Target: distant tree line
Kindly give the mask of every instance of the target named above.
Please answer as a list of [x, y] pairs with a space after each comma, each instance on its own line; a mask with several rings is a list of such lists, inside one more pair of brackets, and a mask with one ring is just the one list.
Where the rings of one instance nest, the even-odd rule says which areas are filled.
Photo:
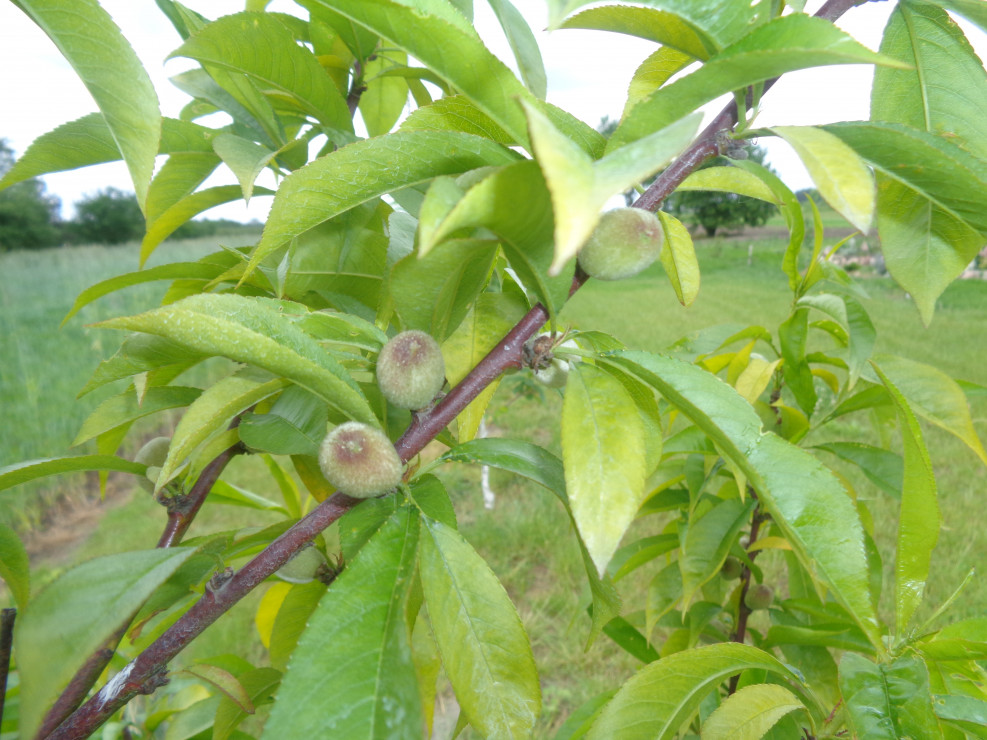
[[[61, 200], [48, 192], [40, 179], [29, 179], [0, 191], [0, 252], [68, 245], [91, 244], [116, 244], [140, 239], [144, 235], [145, 221], [134, 194], [121, 191], [111, 187], [85, 196], [75, 203], [76, 217], [71, 220], [61, 220]], [[173, 233], [173, 239], [200, 238], [217, 234], [260, 229], [257, 223], [246, 224], [226, 219], [188, 221]], [[0, 140], [0, 178], [14, 166], [14, 153], [4, 138]]]

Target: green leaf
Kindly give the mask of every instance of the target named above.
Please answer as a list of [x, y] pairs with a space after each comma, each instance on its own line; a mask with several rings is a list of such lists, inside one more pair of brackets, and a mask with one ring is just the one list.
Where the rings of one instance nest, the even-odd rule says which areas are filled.
[[198, 388], [175, 386], [153, 387], [147, 388], [142, 397], [138, 397], [135, 387], [131, 386], [120, 394], [110, 397], [96, 408], [83, 424], [71, 446], [76, 446], [118, 427], [166, 409], [188, 406], [202, 393]]
[[648, 8], [612, 5], [585, 10], [572, 16], [559, 25], [559, 29], [582, 29], [607, 31], [635, 36], [663, 45], [697, 59], [707, 59], [715, 48], [715, 43], [703, 30], [675, 13]]
[[545, 114], [532, 105], [525, 105], [532, 145], [550, 193], [555, 216], [555, 252], [549, 274], [558, 274], [564, 264], [576, 254], [590, 236], [598, 223], [600, 211], [609, 198], [646, 179], [662, 168], [692, 140], [701, 121], [697, 113], [595, 162], [573, 141], [557, 129]]
[[961, 727], [972, 725], [979, 729], [970, 731], [978, 732], [982, 738], [987, 732], [987, 702], [973, 697], [952, 695], [934, 696], [934, 709], [937, 716], [941, 719], [957, 723]]
[[926, 420], [952, 434], [965, 443], [978, 457], [981, 461], [987, 464], [987, 454], [976, 432], [966, 397], [958, 384], [946, 374], [932, 366], [902, 357], [879, 354], [875, 359], [881, 369], [900, 391], [914, 411]]
[[751, 501], [746, 505], [737, 499], [731, 499], [718, 503], [708, 512], [696, 521], [691, 520], [683, 538], [679, 563], [682, 576], [682, 609], [687, 609], [698, 589], [718, 574], [740, 530], [749, 519], [752, 508]]
[[537, 296], [553, 317], [568, 298], [574, 264], [557, 277], [548, 277], [547, 272], [553, 256], [552, 234], [554, 229], [550, 196], [537, 163], [526, 160], [499, 169], [470, 187], [433, 232], [433, 239], [437, 242], [450, 237], [459, 230], [483, 227], [488, 228], [500, 237], [505, 255], [526, 289]]
[[22, 610], [27, 606], [30, 596], [30, 563], [25, 547], [14, 530], [4, 524], [0, 523], [0, 575], [14, 599], [16, 606]]
[[753, 684], [744, 687], [726, 698], [713, 712], [702, 725], [702, 740], [760, 740], [784, 715], [797, 710], [805, 710], [803, 703], [789, 690], [777, 684]]
[[622, 117], [626, 116], [637, 103], [646, 98], [661, 87], [673, 76], [693, 62], [694, 58], [669, 46], [662, 46], [638, 66], [628, 86], [628, 94]]
[[401, 125], [400, 130], [405, 131], [424, 130], [461, 132], [485, 138], [507, 146], [514, 146], [517, 142], [492, 119], [481, 110], [464, 95], [451, 95], [435, 101], [428, 105], [420, 107], [411, 113]]
[[825, 130], [809, 126], [804, 127], [787, 126], [770, 129], [790, 144], [803, 162], [823, 198], [850, 223], [865, 234], [869, 231], [875, 210], [875, 187], [873, 175], [856, 153], [840, 139]]
[[935, 478], [930, 457], [917, 420], [906, 399], [878, 365], [874, 364], [874, 368], [891, 397], [897, 411], [904, 450], [904, 469], [897, 542], [896, 579], [896, 632], [901, 637], [921, 602], [929, 572], [932, 553], [938, 539], [942, 519], [938, 504]]
[[862, 443], [850, 442], [833, 442], [814, 446], [814, 449], [824, 450], [842, 459], [857, 465], [869, 480], [894, 498], [900, 499], [903, 485], [903, 462], [901, 456], [887, 450]]
[[[121, 159], [120, 151], [102, 114], [93, 113], [62, 125], [53, 130], [38, 137], [34, 141], [0, 181], [0, 190], [27, 179], [41, 175], [64, 171]], [[165, 117], [162, 121], [161, 141], [158, 154], [185, 153], [207, 153], [212, 150], [210, 141], [215, 132], [211, 129], [188, 122]]]
[[778, 333], [781, 353], [784, 361], [783, 372], [785, 383], [794, 396], [799, 406], [809, 418], [814, 413], [818, 399], [814, 384], [814, 380], [806, 356], [806, 348], [808, 333], [808, 309], [796, 307], [791, 316], [779, 325]]
[[746, 170], [730, 166], [711, 167], [695, 171], [682, 182], [677, 189], [687, 191], [708, 190], [735, 193], [749, 197], [756, 198], [777, 205], [781, 205], [781, 201], [772, 189], [761, 178]]
[[486, 48], [473, 28], [462, 15], [444, 0], [420, 0], [413, 6], [394, 0], [378, 0], [374, 2], [359, 0], [317, 0], [319, 5], [332, 9], [378, 34], [420, 61], [451, 85], [466, 95], [521, 145], [527, 145], [524, 118], [514, 99], [533, 100], [533, 96], [504, 64]]
[[847, 364], [849, 372], [848, 389], [852, 389], [862, 370], [866, 367], [876, 340], [876, 331], [868, 315], [859, 302], [849, 297], [826, 293], [816, 293], [801, 297], [795, 304], [799, 306], [808, 306], [825, 313], [838, 322], [849, 336], [849, 349]]
[[[167, 209], [152, 223], [148, 223], [146, 232], [141, 245], [140, 262], [142, 266], [158, 246], [178, 228], [200, 213], [218, 205], [238, 200], [243, 196], [241, 186], [227, 185], [213, 187], [195, 192], [181, 199]], [[252, 195], [275, 195], [274, 191], [256, 186]]]
[[[987, 74], [980, 59], [961, 30], [937, 4], [950, 8], [950, 3], [909, 2], [896, 5], [884, 31], [880, 52], [910, 66], [900, 69], [876, 68], [871, 101], [871, 120], [904, 124], [945, 137], [982, 160], [987, 160]], [[937, 84], [939, 78], [951, 80], [949, 84]]]
[[350, 418], [372, 424], [377, 423], [372, 410], [353, 379], [312, 337], [297, 327], [279, 311], [276, 304], [234, 295], [203, 294], [187, 298], [174, 304], [133, 316], [108, 320], [97, 325], [139, 331], [163, 337], [192, 352], [215, 356], [225, 356], [235, 361], [252, 364], [289, 379], [313, 392]]
[[981, 205], [987, 198], [987, 165], [940, 136], [896, 123], [872, 123], [831, 124], [825, 128], [854, 149], [878, 171], [878, 227], [888, 268], [895, 280], [914, 297], [925, 323], [931, 320], [936, 300], [948, 284], [963, 271], [984, 244], [987, 231], [987, 215]]
[[307, 627], [313, 613], [326, 592], [326, 585], [316, 580], [309, 583], [292, 586], [278, 609], [271, 632], [269, 651], [272, 666], [281, 671], [285, 670], [301, 636]]
[[17, 4], [47, 35], [74, 69], [93, 97], [130, 172], [139, 204], [144, 208], [161, 137], [162, 121], [156, 94], [150, 79], [134, 51], [106, 11], [94, 0], [18, 0]]
[[169, 156], [152, 180], [148, 193], [146, 209], [146, 222], [150, 224], [157, 220], [166, 210], [196, 190], [217, 167], [221, 160], [212, 152], [178, 152]]
[[[459, 383], [489, 351], [493, 349], [525, 313], [528, 307], [514, 296], [504, 293], [481, 293], [473, 306], [455, 330], [442, 344], [442, 349], [447, 378], [452, 386]], [[499, 377], [486, 387], [457, 417], [457, 440], [465, 442], [474, 438], [480, 425], [485, 411], [499, 384]]]
[[161, 466], [155, 489], [159, 490], [174, 477], [179, 468], [198, 446], [216, 434], [225, 430], [233, 417], [262, 400], [281, 391], [288, 384], [285, 380], [277, 378], [263, 383], [251, 378], [234, 375], [220, 380], [205, 390], [187, 409], [175, 429], [165, 462]]
[[615, 690], [609, 690], [593, 697], [585, 702], [572, 713], [553, 737], [552, 740], [581, 740], [586, 734], [604, 706], [614, 696]]
[[457, 239], [442, 243], [423, 257], [415, 251], [394, 264], [391, 272], [389, 287], [397, 312], [405, 329], [418, 329], [424, 331], [441, 343], [457, 328], [489, 280], [494, 261], [499, 252], [497, 243], [491, 240]]
[[801, 204], [789, 188], [773, 173], [764, 166], [749, 160], [733, 161], [734, 166], [741, 168], [755, 175], [769, 187], [781, 204], [779, 209], [790, 232], [790, 239], [782, 263], [782, 270], [788, 276], [790, 289], [794, 291], [798, 288], [800, 280], [798, 260], [805, 234], [804, 218]]
[[0, 491], [40, 478], [52, 475], [95, 470], [105, 470], [125, 472], [140, 475], [144, 474], [146, 466], [111, 455], [85, 455], [70, 457], [37, 459], [22, 462], [0, 468]]
[[541, 694], [532, 651], [519, 617], [505, 590], [487, 564], [456, 531], [438, 522], [425, 519], [427, 536], [422, 537], [420, 572], [429, 617], [445, 670], [461, 707], [472, 726], [485, 737], [523, 738], [531, 736], [541, 709]]
[[[281, 672], [270, 668], [263, 667], [243, 672], [237, 676], [238, 682], [242, 685], [253, 705], [259, 705], [269, 702], [281, 680]], [[228, 698], [223, 696], [220, 700], [215, 713], [215, 718], [213, 728], [213, 740], [226, 740], [231, 737], [237, 725], [249, 715], [237, 704]]]
[[876, 740], [905, 740], [909, 738], [931, 738], [942, 736], [934, 714], [927, 669], [921, 661], [911, 656], [902, 657], [888, 665], [877, 665], [854, 653], [848, 652], [843, 655], [839, 668], [839, 683], [851, 727], [858, 737]]
[[[442, 455], [442, 460], [450, 462], [476, 462], [509, 471], [538, 483], [556, 495], [564, 506], [571, 519], [572, 514], [565, 486], [565, 476], [562, 461], [542, 447], [520, 440], [490, 437], [459, 444]], [[592, 615], [593, 624], [589, 640], [590, 644], [602, 628], [620, 613], [620, 599], [613, 582], [608, 576], [601, 577], [581, 538], [578, 539], [593, 598]]]
[[219, 479], [213, 486], [209, 493], [210, 501], [215, 504], [222, 504], [253, 509], [259, 511], [275, 511], [285, 516], [289, 516], [287, 509], [275, 502], [241, 487], [226, 482]]
[[[758, 494], [760, 503], [771, 515], [807, 570], [828, 585], [875, 645], [881, 645], [874, 608], [870, 598], [869, 578], [862, 526], [853, 503], [837, 479], [808, 453], [776, 436], [762, 431], [760, 419], [752, 407], [728, 385], [712, 374], [680, 360], [642, 352], [621, 352], [601, 357], [600, 361], [614, 364], [654, 388], [697, 425], [745, 475]], [[835, 518], [842, 523], [838, 529], [828, 525]]]
[[870, 51], [828, 21], [799, 14], [793, 14], [772, 20], [756, 28], [734, 44], [712, 57], [696, 71], [658, 90], [633, 108], [609, 140], [607, 150], [613, 151], [672, 123], [704, 104], [723, 94], [799, 69], [830, 64], [899, 63]]
[[665, 240], [660, 256], [660, 260], [680, 303], [685, 306], [691, 305], [697, 296], [700, 288], [700, 274], [698, 261], [691, 235], [688, 230], [679, 220], [660, 210], [658, 216], [661, 221]]
[[460, 133], [424, 131], [408, 131], [350, 144], [290, 174], [279, 187], [262, 238], [249, 263], [248, 271], [256, 267], [262, 259], [294, 237], [358, 205], [387, 193], [443, 175], [458, 174], [482, 166], [507, 164], [517, 160], [517, 155], [502, 146], [483, 138]]
[[407, 54], [391, 50], [386, 57], [381, 56], [366, 63], [363, 76], [367, 81], [366, 90], [360, 95], [359, 108], [370, 137], [377, 136], [388, 133], [400, 117], [407, 101], [409, 92], [408, 83], [404, 78], [397, 76], [383, 76], [383, 72], [396, 66], [407, 64]]
[[262, 145], [244, 138], [228, 133], [220, 133], [213, 139], [213, 147], [216, 152], [235, 175], [240, 185], [244, 200], [248, 203], [253, 193], [254, 183], [261, 172], [276, 156], [275, 152]]
[[195, 552], [195, 548], [171, 548], [122, 553], [94, 559], [65, 572], [34, 597], [18, 620], [14, 641], [20, 675], [20, 730], [26, 736], [33, 736], [48, 709], [75, 673], [96, 650], [101, 648], [118, 629], [129, 622], [145, 600], [161, 585]]
[[703, 699], [725, 679], [744, 670], [764, 670], [798, 682], [798, 677], [770, 654], [750, 646], [734, 643], [721, 643], [676, 653], [646, 666], [626, 682], [603, 711], [586, 736], [591, 740], [618, 738], [622, 740], [664, 740], [675, 737], [681, 725], [687, 721], [698, 708]]
[[[413, 574], [419, 535], [419, 519], [413, 506], [403, 505], [385, 521], [348, 565], [310, 616], [284, 676], [262, 738], [307, 737], [386, 738], [420, 738], [424, 722], [404, 617], [404, 607]], [[332, 701], [313, 701], [313, 697], [332, 697]]]
[[574, 521], [598, 571], [602, 574], [625, 532], [632, 522], [644, 497], [645, 462], [644, 427], [633, 400], [622, 384], [614, 376], [578, 362], [569, 372], [562, 414], [562, 446], [567, 491]]
[[247, 692], [235, 676], [226, 670], [217, 666], [204, 663], [198, 663], [177, 672], [177, 675], [185, 677], [189, 676], [211, 685], [218, 689], [247, 713], [253, 714], [256, 710]]
[[963, 16], [980, 27], [980, 28], [987, 31], [987, 10], [979, 0], [937, 0], [937, 4], [945, 8], [953, 11]]
[[241, 73], [253, 78], [268, 91], [286, 99], [301, 111], [326, 125], [352, 132], [352, 123], [346, 102], [315, 56], [307, 49], [297, 44], [289, 28], [274, 14], [244, 12], [225, 16], [209, 24], [185, 41], [169, 58], [186, 57], [194, 59], [205, 65], [215, 65], [231, 73]]
[[116, 291], [139, 284], [161, 280], [208, 280], [218, 277], [224, 270], [219, 265], [202, 262], [179, 262], [166, 264], [113, 277], [97, 283], [82, 291], [71, 308], [62, 321], [62, 326], [82, 308], [97, 299]]
[[516, 59], [522, 78], [527, 86], [537, 98], [544, 99], [547, 91], [547, 79], [538, 43], [523, 16], [509, 0], [489, 0], [490, 5], [496, 16], [507, 38]]
[[307, 391], [297, 386], [289, 386], [279, 397], [272, 408], [265, 414], [248, 413], [243, 415], [238, 430], [241, 441], [250, 448], [280, 455], [304, 455], [317, 456], [319, 448], [326, 433], [328, 414], [326, 404]]

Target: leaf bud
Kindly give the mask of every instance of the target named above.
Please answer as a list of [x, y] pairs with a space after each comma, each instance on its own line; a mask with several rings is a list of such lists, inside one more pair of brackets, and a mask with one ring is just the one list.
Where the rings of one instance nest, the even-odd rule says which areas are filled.
[[363, 423], [350, 421], [337, 426], [326, 436], [321, 445], [319, 455], [320, 468], [328, 481], [342, 493], [355, 498], [369, 498], [383, 494], [395, 488], [401, 481], [403, 473], [403, 464], [389, 438], [379, 429]]

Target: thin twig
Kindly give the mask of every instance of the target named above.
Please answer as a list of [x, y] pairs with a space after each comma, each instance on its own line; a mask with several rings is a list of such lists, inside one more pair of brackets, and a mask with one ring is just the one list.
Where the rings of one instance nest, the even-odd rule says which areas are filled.
[[[208, 590], [196, 604], [98, 693], [83, 705], [49, 736], [49, 740], [79, 740], [85, 738], [137, 694], [150, 692], [160, 683], [167, 664], [190, 642], [237, 602], [279, 568], [300, 548], [337, 520], [360, 501], [335, 493], [273, 542], [216, 590]], [[428, 414], [417, 416], [395, 445], [405, 463], [415, 456], [465, 408], [484, 389], [506, 369], [520, 366], [522, 346], [548, 321], [548, 311], [537, 303], [483, 360]], [[662, 173], [633, 206], [653, 211], [693, 171], [707, 159], [717, 153], [717, 135], [735, 125], [737, 119], [736, 106], [731, 102], [676, 161]], [[816, 15], [833, 21], [856, 4], [857, 0], [829, 0]], [[584, 284], [586, 276], [577, 271], [569, 296]], [[351, 112], [356, 110], [360, 92], [355, 87], [348, 98]], [[773, 80], [765, 83], [765, 91], [773, 84]]]
[[0, 724], [2, 724], [4, 706], [11, 654], [14, 624], [16, 619], [17, 610], [13, 608], [5, 608], [0, 613]]
[[[749, 589], [752, 573], [748, 565], [744, 563], [741, 573], [741, 588], [739, 599], [737, 627], [730, 639], [735, 642], [744, 643], [746, 638], [746, 632], [748, 619], [752, 611], [745, 603], [745, 598]], [[748, 548], [756, 542], [763, 519], [757, 507], [754, 511], [748, 544]], [[736, 692], [740, 676], [738, 674], [731, 677], [728, 687], [728, 695]], [[747, 556], [752, 564], [760, 551], [754, 551]], [[754, 492], [750, 490], [752, 497]]]

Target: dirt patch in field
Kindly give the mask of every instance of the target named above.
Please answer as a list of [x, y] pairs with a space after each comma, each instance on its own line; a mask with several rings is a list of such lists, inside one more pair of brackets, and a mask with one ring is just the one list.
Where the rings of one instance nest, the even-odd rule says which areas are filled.
[[22, 541], [28, 554], [33, 568], [40, 566], [57, 567], [71, 563], [76, 552], [96, 530], [98, 523], [107, 512], [128, 502], [132, 494], [132, 477], [111, 474], [107, 483], [105, 498], [101, 498], [99, 492], [98, 473], [87, 474], [85, 488], [81, 493], [63, 497], [46, 511], [43, 522], [39, 528], [22, 534]]

